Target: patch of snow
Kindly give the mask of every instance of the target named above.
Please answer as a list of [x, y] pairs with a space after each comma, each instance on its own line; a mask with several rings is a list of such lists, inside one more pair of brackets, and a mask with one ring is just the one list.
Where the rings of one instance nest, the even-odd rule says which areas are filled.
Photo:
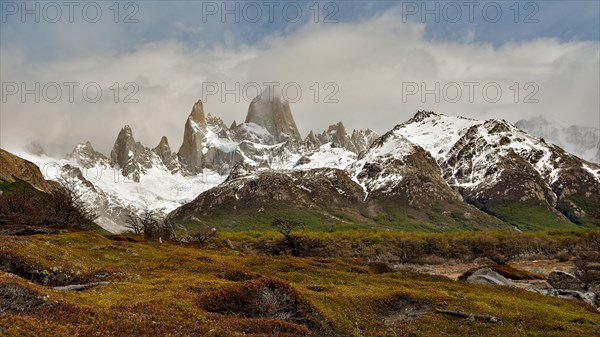
[[[195, 176], [184, 176], [179, 173], [173, 174], [159, 165], [147, 170], [146, 174], [140, 176], [140, 182], [136, 183], [126, 177], [122, 176], [121, 172], [113, 168], [101, 166], [86, 168], [81, 167], [75, 162], [64, 159], [59, 159], [42, 156], [37, 156], [27, 153], [13, 153], [38, 165], [45, 178], [49, 180], [56, 180], [61, 173], [62, 166], [67, 164], [79, 168], [85, 178], [93, 184], [98, 194], [109, 199], [109, 205], [126, 208], [130, 206], [137, 209], [146, 209], [165, 212], [169, 212], [191, 201], [201, 193], [222, 183], [227, 177], [207, 169]], [[117, 224], [114, 219], [102, 218], [96, 222], [109, 232], [119, 232], [125, 230], [122, 224]], [[89, 190], [82, 190], [86, 203], [93, 207], [98, 201]]]
[[[331, 143], [327, 143], [306, 156], [311, 161], [307, 163], [295, 166], [293, 168], [302, 170], [320, 168], [330, 168], [345, 169], [356, 160], [356, 154], [342, 148], [331, 148]], [[296, 162], [303, 156], [297, 155], [292, 159]]]
[[228, 153], [236, 151], [240, 143], [226, 139], [220, 138], [216, 133], [212, 131], [208, 131], [206, 135], [206, 146], [210, 148], [210, 147], [215, 148], [221, 151], [221, 152]]

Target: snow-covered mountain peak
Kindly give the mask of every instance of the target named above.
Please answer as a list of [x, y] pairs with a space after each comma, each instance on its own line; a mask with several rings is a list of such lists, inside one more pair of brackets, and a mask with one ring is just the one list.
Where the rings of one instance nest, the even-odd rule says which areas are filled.
[[93, 147], [90, 141], [85, 142], [77, 144], [71, 153], [67, 157], [67, 158], [76, 162], [83, 168], [90, 168], [98, 165], [106, 167], [110, 166], [108, 158], [101, 153], [97, 152]]
[[[163, 136], [156, 148], [148, 149], [135, 140], [132, 129], [127, 125], [120, 131], [109, 158], [94, 150], [91, 143], [78, 144], [68, 158], [56, 161], [62, 165], [77, 163], [79, 172], [69, 165], [64, 170], [75, 172], [90, 204], [97, 205], [102, 209], [102, 225], [111, 230], [123, 229], [123, 211], [129, 208], [171, 210], [194, 198], [201, 192], [221, 184], [226, 179], [230, 182], [239, 178], [246, 184], [253, 179], [271, 179], [273, 169], [288, 176], [292, 183], [303, 181], [301, 189], [310, 185], [309, 179], [319, 177], [321, 188], [327, 184], [328, 175], [315, 175], [317, 171], [343, 175], [362, 192], [353, 192], [361, 201], [374, 206], [377, 214], [384, 207], [402, 204], [413, 209], [430, 209], [436, 204], [463, 214], [479, 212], [465, 201], [487, 212], [506, 201], [540, 201], [551, 212], [581, 221], [594, 218], [592, 208], [585, 206], [594, 203], [600, 193], [600, 166], [586, 162], [567, 152], [502, 120], [483, 121], [422, 111], [380, 137], [372, 129], [354, 130], [350, 137], [342, 121], [330, 126], [320, 133], [310, 132], [305, 140], [301, 140], [288, 104], [276, 98], [272, 100], [256, 100], [251, 104], [245, 123], [234, 123], [228, 128], [220, 118], [205, 113], [202, 101], [195, 102], [185, 123], [183, 142], [177, 154], [173, 153], [167, 138]], [[42, 163], [49, 159], [38, 156], [27, 155]], [[593, 200], [583, 204], [579, 200]], [[272, 192], [265, 189], [265, 196]]]
[[581, 215], [584, 205], [571, 200], [566, 207], [564, 200], [583, 193], [592, 196], [598, 193], [599, 180], [595, 170], [598, 166], [584, 161], [554, 145], [548, 144], [542, 139], [527, 133], [502, 120], [479, 121], [470, 119], [440, 115], [430, 115], [424, 118], [413, 119], [394, 128], [411, 141], [423, 147], [436, 159], [448, 184], [459, 190], [467, 201], [485, 209], [499, 205], [508, 200], [536, 200], [546, 205], [544, 209], [551, 210], [556, 206], [562, 213], [575, 212]]
[[412, 118], [406, 122], [398, 125], [393, 129], [403, 135], [413, 142], [420, 145], [432, 154], [435, 158], [444, 157], [452, 147], [456, 141], [464, 135], [470, 127], [481, 124], [481, 121], [460, 117], [447, 116], [442, 114], [436, 114], [432, 112], [426, 112], [420, 111]]
[[131, 128], [127, 124], [119, 133], [119, 134], [111, 152], [110, 158], [112, 166], [120, 168], [122, 175], [131, 179], [136, 182], [140, 182], [140, 176], [146, 173], [147, 169], [152, 167], [153, 160], [152, 156], [153, 152], [149, 149], [145, 147], [140, 143], [135, 141]]
[[433, 116], [437, 116], [437, 114], [435, 112], [431, 111], [424, 111], [419, 110], [413, 117], [406, 122], [407, 123], [419, 122], [425, 119], [427, 119]]
[[390, 156], [405, 156], [415, 151], [417, 146], [406, 138], [402, 133], [396, 130], [393, 130], [380, 137], [374, 142], [370, 146], [367, 151], [361, 154], [358, 159], [361, 160], [367, 160], [375, 157]]

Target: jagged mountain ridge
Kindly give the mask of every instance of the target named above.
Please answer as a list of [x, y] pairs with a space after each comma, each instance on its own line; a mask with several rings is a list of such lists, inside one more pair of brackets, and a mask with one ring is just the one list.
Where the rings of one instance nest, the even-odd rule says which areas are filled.
[[561, 215], [576, 223], [583, 223], [599, 226], [600, 221], [597, 209], [600, 204], [600, 166], [581, 159], [552, 144], [547, 144], [544, 140], [531, 135], [502, 120], [479, 121], [460, 117], [453, 117], [427, 112], [420, 112], [407, 122], [397, 125], [395, 129], [414, 143], [423, 147], [436, 159], [448, 184], [458, 190], [466, 201], [473, 204], [479, 208], [512, 222], [505, 209], [513, 207], [516, 202], [527, 203], [548, 212], [555, 212], [559, 222]]
[[[300, 137], [288, 103], [275, 98], [272, 102], [257, 99], [250, 105], [245, 122], [227, 127], [221, 119], [205, 113], [203, 101], [196, 101], [185, 123], [182, 143], [177, 153], [172, 152], [168, 139], [163, 136], [155, 149], [146, 147], [136, 140], [132, 129], [127, 125], [120, 130], [110, 155], [106, 156], [95, 150], [90, 142], [78, 144], [66, 158], [64, 172], [70, 172], [78, 180], [90, 204], [95, 205], [101, 216], [98, 222], [111, 232], [125, 229], [124, 216], [128, 210], [139, 211], [145, 208], [161, 209], [169, 211], [190, 200], [201, 192], [222, 183], [237, 163], [244, 162], [270, 169], [327, 167], [344, 168], [356, 159], [357, 149], [362, 149], [378, 136], [371, 130], [355, 130], [353, 134], [356, 144], [347, 136], [341, 122], [342, 137], [333, 134], [331, 139], [322, 139], [313, 147], [307, 147]], [[183, 191], [185, 181], [199, 184], [187, 192]], [[345, 145], [340, 147], [334, 140], [345, 138]], [[149, 185], [158, 183], [166, 186], [162, 188]], [[72, 172], [78, 167], [84, 172]], [[43, 162], [45, 158], [37, 160]]]
[[520, 120], [514, 125], [527, 132], [542, 138], [586, 160], [596, 163], [600, 163], [600, 127], [574, 125], [559, 121], [548, 119], [542, 116], [538, 116], [533, 118], [525, 120]]
[[[249, 108], [246, 122], [228, 127], [218, 118], [205, 113], [202, 101], [195, 103], [185, 125], [182, 145], [177, 153], [173, 153], [165, 136], [153, 150], [134, 140], [132, 129], [126, 126], [120, 132], [110, 157], [97, 153], [89, 143], [79, 144], [69, 156], [80, 168], [114, 172], [114, 182], [104, 176], [99, 180], [82, 173], [81, 184], [94, 186], [97, 194], [89, 198], [95, 205], [107, 205], [107, 219], [125, 208], [174, 210], [189, 202], [193, 205], [175, 211], [169, 218], [191, 219], [206, 213], [202, 208], [220, 211], [244, 208], [255, 211], [277, 203], [278, 194], [266, 193], [255, 200], [214, 198], [214, 188], [228, 196], [238, 195], [228, 189], [276, 185], [263, 184], [264, 179], [274, 180], [273, 172], [289, 177], [296, 187], [289, 184], [289, 179], [278, 180], [289, 193], [296, 193], [297, 188], [321, 191], [326, 198], [334, 200], [348, 196], [332, 181], [324, 182], [334, 174], [322, 174], [322, 169], [336, 169], [337, 181], [353, 181], [361, 190], [360, 202], [326, 205], [310, 200], [310, 192], [304, 199], [288, 198], [287, 208], [308, 209], [326, 219], [396, 227], [419, 224], [430, 230], [500, 228], [510, 224], [527, 230], [547, 221], [553, 226], [598, 226], [598, 184], [600, 173], [597, 165], [585, 161], [522, 131], [503, 121], [494, 120], [484, 121], [419, 112], [410, 120], [397, 126], [380, 138], [373, 130], [355, 130], [350, 137], [341, 122], [320, 133], [310, 132], [304, 140], [300, 138], [288, 104], [284, 102], [262, 102], [256, 99]], [[509, 216], [516, 204], [522, 204], [540, 211], [544, 218], [522, 219], [521, 215]], [[113, 231], [123, 230], [122, 219], [113, 219], [113, 223], [104, 224]], [[313, 185], [303, 179], [316, 179], [334, 189]]]
[[[353, 221], [384, 223], [406, 229], [409, 223], [420, 223], [421, 228], [432, 230], [444, 230], [456, 227], [476, 229], [514, 226], [519, 229], [575, 228], [579, 225], [600, 227], [600, 166], [585, 161], [517, 128], [502, 120], [479, 121], [421, 111], [408, 121], [399, 125], [372, 143], [366, 151], [362, 152], [336, 175], [351, 179], [362, 188], [361, 198], [348, 198], [352, 208], [359, 210], [360, 216], [354, 217]], [[269, 166], [238, 167], [225, 184], [203, 193], [191, 203], [170, 214], [170, 220], [193, 223], [194, 218], [209, 222], [210, 217], [230, 213], [243, 217], [244, 213], [238, 213], [239, 207], [254, 207], [254, 212], [263, 211], [270, 202], [230, 198], [226, 202], [217, 196], [224, 195], [237, 195], [235, 191], [253, 186], [263, 199], [270, 194], [259, 192], [263, 188], [268, 191], [274, 177], [267, 175]], [[334, 181], [327, 182], [335, 189], [321, 189], [318, 198], [296, 200], [291, 196], [293, 188], [283, 187], [287, 178], [310, 192], [309, 182], [297, 177], [295, 169], [278, 171], [281, 187], [269, 200], [273, 203], [280, 199], [309, 214], [315, 209], [334, 217], [336, 213], [316, 201], [323, 198], [334, 201], [347, 193], [343, 188], [337, 188]], [[319, 170], [304, 168], [305, 177], [315, 180]], [[305, 142], [311, 144], [319, 141], [319, 137], [310, 133]], [[333, 126], [326, 133], [335, 134], [339, 127]]]
[[306, 168], [302, 170], [293, 169], [272, 171], [268, 167], [238, 163], [225, 183], [200, 194], [195, 200], [173, 211], [168, 220], [193, 226], [217, 220], [222, 223], [244, 222], [247, 218], [259, 213], [261, 218], [251, 221], [266, 226], [273, 219], [284, 214], [291, 214], [310, 219], [317, 217], [321, 224], [345, 226], [345, 222], [361, 224], [362, 228], [424, 229], [437, 231], [469, 229], [512, 228], [508, 225], [462, 201], [461, 196], [446, 183], [436, 162], [426, 151], [392, 130], [379, 138], [344, 169]]

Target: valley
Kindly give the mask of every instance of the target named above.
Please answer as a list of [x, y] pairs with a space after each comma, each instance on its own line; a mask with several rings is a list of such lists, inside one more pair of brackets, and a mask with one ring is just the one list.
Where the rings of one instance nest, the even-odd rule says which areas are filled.
[[[277, 236], [253, 232], [226, 233], [211, 240], [202, 248], [194, 244], [147, 242], [136, 236], [105, 236], [83, 232], [64, 232], [55, 235], [3, 236], [0, 244], [3, 260], [0, 273], [0, 330], [8, 336], [81, 334], [111, 336], [134, 334], [141, 336], [169, 335], [238, 336], [402, 336], [502, 335], [507, 333], [531, 336], [590, 336], [600, 333], [600, 316], [595, 308], [579, 300], [550, 297], [515, 286], [478, 285], [456, 280], [453, 275], [486, 262], [460, 264], [450, 267], [424, 262], [393, 262], [393, 257], [377, 262], [370, 257], [389, 240], [407, 239], [428, 240], [425, 236], [413, 235], [387, 236], [375, 233], [355, 232], [324, 236], [329, 245], [336, 243], [348, 248], [305, 257], [277, 256], [262, 253], [255, 247]], [[570, 262], [531, 260], [532, 255], [523, 254], [509, 265], [546, 276], [550, 269], [572, 267]], [[590, 234], [566, 232], [528, 236], [529, 240], [550, 239], [557, 242], [566, 242]], [[476, 318], [468, 319], [434, 312], [439, 309], [491, 316], [499, 319], [496, 323]], [[91, 284], [82, 291], [60, 290], [66, 284]], [[473, 235], [448, 237], [452, 240], [469, 240]], [[307, 233], [301, 235], [324, 237], [321, 233]], [[351, 252], [355, 257], [343, 256]]]

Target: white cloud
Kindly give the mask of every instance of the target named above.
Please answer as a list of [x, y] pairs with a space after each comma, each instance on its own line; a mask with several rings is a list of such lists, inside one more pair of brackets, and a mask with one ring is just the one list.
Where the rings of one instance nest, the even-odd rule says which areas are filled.
[[[163, 134], [167, 135], [175, 152], [179, 147], [185, 120], [194, 102], [202, 97], [202, 82], [226, 82], [229, 88], [238, 83], [277, 81], [281, 83], [297, 82], [303, 90], [303, 98], [291, 107], [303, 135], [310, 130], [320, 131], [342, 119], [348, 129], [369, 127], [382, 132], [409, 118], [418, 110], [434, 110], [442, 113], [480, 118], [503, 118], [513, 122], [521, 118], [541, 114], [586, 125], [600, 124], [598, 94], [600, 90], [598, 41], [561, 42], [552, 38], [505, 44], [499, 47], [473, 42], [474, 30], [462, 41], [447, 42], [426, 40], [423, 25], [403, 24], [398, 12], [391, 10], [371, 19], [352, 23], [324, 24], [308, 24], [284, 36], [271, 36], [252, 46], [217, 46], [207, 49], [173, 40], [161, 40], [134, 46], [132, 52], [120, 53], [108, 50], [85, 56], [77, 56], [26, 64], [17, 47], [2, 47], [2, 82], [21, 82], [97, 82], [103, 86], [105, 98], [95, 104], [78, 101], [72, 104], [63, 99], [57, 103], [23, 103], [11, 96], [2, 106], [1, 146], [17, 147], [35, 139], [52, 151], [62, 153], [70, 151], [76, 142], [90, 140], [100, 151], [109, 152], [119, 130], [125, 124], [132, 125], [135, 137], [147, 146], [155, 146]], [[447, 83], [457, 83], [463, 89], [463, 99], [452, 104], [442, 98], [438, 104], [430, 94], [423, 103], [418, 95], [409, 96], [406, 103], [402, 98], [403, 82], [425, 83], [430, 89], [439, 81], [441, 89]], [[210, 96], [204, 110], [221, 117], [227, 122], [244, 120], [248, 103], [242, 99], [238, 104], [230, 94], [225, 102], [215, 96]], [[109, 86], [116, 83], [136, 82], [140, 87], [137, 104], [113, 103]], [[314, 103], [310, 86], [314, 83], [336, 82], [339, 87], [338, 103], [323, 103], [323, 96], [329, 92], [320, 87], [320, 103]], [[480, 92], [484, 83], [497, 83], [503, 90], [502, 99], [496, 103], [487, 103]], [[530, 104], [521, 103], [529, 91], [523, 88], [526, 82], [535, 82], [540, 90], [535, 96], [540, 103]], [[468, 89], [462, 83], [475, 81], [482, 84], [476, 88], [474, 104], [467, 99]], [[514, 93], [510, 88], [514, 82], [520, 83], [519, 103], [513, 103]]]

